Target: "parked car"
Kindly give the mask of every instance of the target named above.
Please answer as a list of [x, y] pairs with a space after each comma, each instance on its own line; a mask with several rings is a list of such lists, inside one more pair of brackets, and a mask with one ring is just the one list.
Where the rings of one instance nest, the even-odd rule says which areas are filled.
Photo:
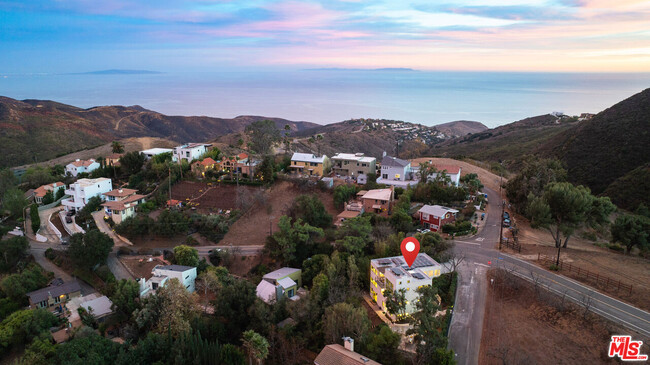
[[484, 220], [485, 216], [485, 213], [482, 213], [481, 216], [481, 220]]
[[74, 216], [76, 212], [73, 210], [71, 210], [67, 212], [66, 215], [67, 216], [69, 217]]
[[504, 227], [510, 227], [511, 221], [510, 223], [510, 219], [504, 219], [503, 224]]
[[417, 229], [416, 231], [419, 233], [427, 233], [432, 231], [429, 229]]
[[67, 215], [69, 216], [66, 216], [65, 220], [67, 224], [68, 223], [69, 224], [73, 222], [71, 216]]
[[510, 217], [509, 213], [508, 212], [504, 212], [503, 214], [503, 218], [505, 219], [509, 219]]

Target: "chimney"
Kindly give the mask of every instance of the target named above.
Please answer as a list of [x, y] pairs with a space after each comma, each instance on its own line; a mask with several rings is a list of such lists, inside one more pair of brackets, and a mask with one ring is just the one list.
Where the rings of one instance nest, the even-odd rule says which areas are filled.
[[77, 161], [77, 162], [81, 160], [79, 159], [74, 160]]
[[123, 191], [123, 189], [121, 188], [117, 191], [121, 194]]
[[354, 341], [352, 338], [348, 337], [343, 337], [344, 345], [345, 349], [350, 350], [348, 351], [354, 352]]

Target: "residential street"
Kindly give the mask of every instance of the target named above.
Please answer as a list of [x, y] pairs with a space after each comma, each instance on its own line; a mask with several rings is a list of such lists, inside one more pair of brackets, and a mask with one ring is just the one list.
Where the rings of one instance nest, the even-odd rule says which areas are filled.
[[487, 222], [482, 231], [475, 236], [464, 240], [456, 240], [455, 252], [465, 254], [465, 261], [459, 268], [460, 279], [456, 299], [456, 303], [449, 332], [449, 347], [455, 350], [458, 364], [477, 364], [482, 330], [487, 286], [485, 275], [487, 267], [492, 266], [506, 268], [522, 278], [532, 282], [531, 272], [539, 278], [539, 284], [555, 293], [566, 294], [568, 298], [579, 304], [590, 299], [592, 311], [616, 323], [650, 337], [650, 313], [639, 309], [603, 294], [591, 288], [566, 277], [552, 273], [533, 264], [500, 252], [496, 249], [499, 237], [501, 209], [499, 205], [500, 200], [498, 193], [488, 188], [484, 188], [489, 200]]

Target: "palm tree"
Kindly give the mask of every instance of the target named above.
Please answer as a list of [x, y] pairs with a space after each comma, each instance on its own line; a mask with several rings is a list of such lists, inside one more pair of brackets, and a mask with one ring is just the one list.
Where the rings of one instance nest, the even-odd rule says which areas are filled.
[[113, 141], [111, 147], [112, 145], [112, 152], [115, 153], [123, 153], [124, 151], [124, 146], [118, 141]]
[[253, 358], [255, 359], [257, 364], [262, 364], [262, 361], [268, 356], [269, 350], [268, 351], [269, 345], [268, 341], [264, 337], [252, 330], [248, 330], [243, 333], [242, 339], [243, 345], [247, 352], [249, 356], [249, 364], [252, 365]]
[[291, 130], [289, 124], [285, 124], [284, 128], [285, 132], [285, 138], [284, 136], [285, 142], [285, 146], [286, 144], [285, 150], [288, 152], [290, 149], [290, 145], [291, 141], [289, 137]]

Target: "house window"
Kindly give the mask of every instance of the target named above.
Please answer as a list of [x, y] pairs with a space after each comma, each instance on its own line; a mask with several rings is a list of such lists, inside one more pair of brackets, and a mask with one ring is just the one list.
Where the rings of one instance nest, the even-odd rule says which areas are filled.
[[38, 304], [40, 308], [44, 308], [47, 307], [47, 301], [45, 300], [46, 301], [42, 301]]
[[190, 287], [189, 283], [186, 287], [186, 289], [189, 289]]
[[57, 296], [55, 297], [54, 298], [54, 302], [56, 303], [60, 303], [60, 298], [61, 297]]
[[387, 179], [388, 177], [388, 175], [387, 174], [383, 174], [382, 177], [383, 179]]
[[422, 214], [422, 219], [425, 220], [429, 220], [429, 214], [425, 213]]
[[185, 277], [185, 279], [186, 281], [189, 277], [189, 275]]
[[294, 296], [294, 289], [292, 289], [288, 291], [288, 297], [290, 298]]

